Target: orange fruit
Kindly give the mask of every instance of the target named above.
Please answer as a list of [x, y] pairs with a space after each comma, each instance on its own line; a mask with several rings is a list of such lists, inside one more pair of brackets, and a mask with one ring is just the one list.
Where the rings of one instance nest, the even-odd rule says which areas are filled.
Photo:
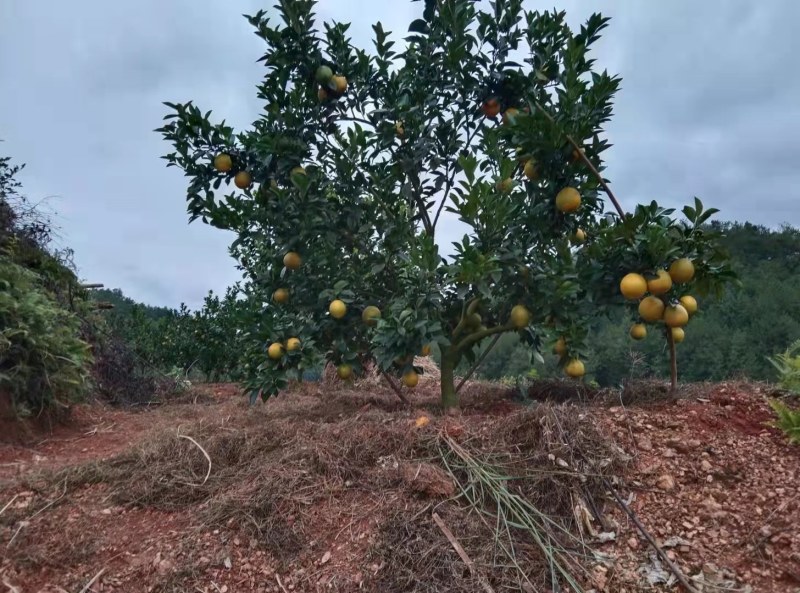
[[693, 296], [689, 295], [685, 295], [680, 298], [680, 302], [687, 311], [690, 316], [694, 314], [698, 309], [698, 304], [696, 300]]
[[559, 356], [563, 356], [567, 351], [567, 346], [565, 338], [561, 335], [556, 342], [553, 348], [553, 352]]
[[638, 323], [631, 326], [629, 333], [631, 337], [636, 340], [640, 340], [645, 338], [647, 334], [647, 330], [645, 324]]
[[575, 232], [570, 240], [575, 244], [581, 244], [585, 242], [586, 238], [586, 234], [584, 230], [579, 228]]
[[575, 378], [579, 378], [585, 375], [585, 367], [583, 362], [576, 358], [570, 361], [564, 368], [564, 372], [570, 377]]
[[517, 329], [522, 329], [528, 326], [530, 322], [530, 312], [522, 305], [517, 305], [512, 308], [510, 315], [510, 320], [513, 326]]
[[302, 166], [298, 166], [293, 168], [290, 172], [290, 176], [301, 175], [306, 175], [306, 171]]
[[497, 182], [496, 186], [498, 191], [502, 193], [508, 193], [514, 188], [514, 183], [513, 179], [509, 178], [504, 178]]
[[404, 135], [404, 125], [402, 121], [399, 121], [394, 124], [395, 132], [396, 136], [402, 138]]
[[301, 342], [297, 337], [292, 337], [287, 340], [286, 349], [288, 351], [295, 351], [301, 348]]
[[644, 296], [647, 290], [647, 281], [641, 274], [635, 273], [627, 273], [620, 282], [620, 291], [626, 299], [633, 300], [637, 300]]
[[669, 268], [669, 274], [672, 280], [677, 284], [683, 284], [692, 280], [695, 273], [695, 269], [691, 260], [687, 258], [680, 258], [680, 259], [673, 261]]
[[430, 356], [431, 352], [431, 346], [430, 344], [426, 344], [422, 346], [421, 352], [421, 356], [425, 357]]
[[415, 387], [419, 381], [419, 375], [414, 370], [410, 370], [403, 374], [402, 379], [403, 384], [408, 387], [411, 388]]
[[353, 373], [351, 366], [347, 364], [342, 364], [337, 367], [337, 373], [340, 379], [347, 380], [351, 378]]
[[235, 185], [240, 189], [244, 189], [249, 188], [252, 182], [252, 178], [250, 174], [246, 171], [240, 171], [235, 175], [234, 180]]
[[282, 357], [284, 352], [284, 348], [282, 344], [277, 342], [271, 344], [268, 349], [268, 355], [270, 359], [274, 360], [278, 360]]
[[672, 287], [673, 282], [671, 277], [667, 271], [662, 269], [656, 271], [657, 277], [647, 281], [647, 288], [650, 293], [654, 295], [661, 295], [667, 293]]
[[666, 325], [672, 328], [677, 328], [685, 326], [689, 320], [689, 315], [687, 310], [682, 305], [678, 304], [679, 305], [671, 305], [666, 308], [663, 314], [663, 318]]
[[328, 94], [327, 90], [323, 88], [319, 88], [317, 92], [317, 95], [320, 102], [326, 102], [328, 98]]
[[665, 306], [662, 300], [655, 296], [648, 296], [640, 301], [638, 308], [639, 315], [644, 320], [648, 322], [655, 322], [663, 318]]
[[568, 213], [575, 212], [580, 207], [581, 199], [579, 192], [574, 187], [567, 187], [558, 192], [556, 199], [556, 208], [563, 213]]
[[500, 104], [495, 98], [490, 98], [483, 102], [481, 109], [485, 116], [492, 118], [496, 116], [500, 111]]
[[285, 288], [280, 288], [275, 290], [273, 294], [273, 302], [280, 304], [286, 304], [289, 300], [289, 291]]
[[231, 170], [233, 166], [232, 159], [230, 155], [226, 153], [221, 153], [215, 157], [213, 163], [216, 170], [220, 172], [227, 172]]
[[347, 306], [342, 300], [336, 299], [331, 302], [329, 306], [329, 311], [330, 315], [336, 319], [340, 319], [344, 317], [347, 311]]
[[291, 251], [286, 253], [283, 259], [283, 263], [286, 268], [292, 270], [296, 270], [300, 268], [302, 264], [302, 259], [300, 255], [295, 252]]
[[325, 65], [320, 65], [317, 69], [315, 73], [315, 77], [316, 81], [320, 84], [326, 84], [330, 81], [333, 76], [333, 73], [330, 67]]
[[518, 108], [510, 107], [504, 112], [503, 117], [503, 123], [506, 125], [514, 124], [519, 113]]
[[524, 174], [527, 179], [533, 181], [538, 180], [540, 176], [537, 163], [534, 159], [530, 159], [525, 162], [523, 169]]
[[333, 83], [335, 91], [339, 94], [343, 94], [346, 91], [348, 84], [346, 77], [338, 75], [340, 76], [333, 76], [330, 81]]
[[415, 424], [416, 428], [421, 428], [429, 424], [430, 420], [428, 416], [422, 415], [416, 419]]
[[683, 328], [679, 327], [674, 327], [669, 331], [671, 331], [673, 340], [676, 343], [680, 343], [684, 341], [685, 337], [685, 332]]
[[381, 312], [379, 308], [375, 306], [371, 305], [364, 308], [362, 315], [362, 321], [368, 325], [373, 326], [377, 325], [378, 320], [381, 318]]

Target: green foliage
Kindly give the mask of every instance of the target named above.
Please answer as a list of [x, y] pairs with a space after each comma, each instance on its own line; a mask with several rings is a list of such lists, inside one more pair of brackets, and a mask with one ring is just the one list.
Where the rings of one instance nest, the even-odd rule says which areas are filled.
[[777, 416], [776, 425], [785, 432], [788, 437], [790, 442], [800, 444], [800, 410], [793, 410], [778, 400], [771, 400], [770, 404]]
[[[518, 331], [508, 320], [513, 305], [524, 305], [531, 314], [531, 325], [518, 330], [523, 344], [534, 352], [552, 335], [565, 335], [569, 348], [558, 364], [589, 353], [589, 322], [610, 307], [623, 304], [614, 289], [625, 266], [643, 271], [666, 265], [676, 254], [697, 258], [697, 284], [718, 287], [729, 275], [705, 226], [714, 209], [705, 210], [699, 200], [685, 210], [685, 225], [654, 203], [629, 216], [607, 215], [595, 176], [582, 160], [573, 157], [571, 139], [579, 142], [593, 168], [600, 172], [609, 143], [602, 136], [621, 79], [596, 68], [588, 53], [609, 21], [596, 13], [576, 32], [567, 27], [565, 12], [524, 11], [520, 0], [497, 0], [488, 10], [469, 0], [426, 2], [421, 17], [410, 24], [404, 49], [397, 51], [388, 31], [377, 23], [373, 53], [352, 46], [344, 23], [315, 24], [314, 1], [283, 1], [276, 6], [277, 20], [261, 11], [247, 18], [267, 47], [262, 59], [267, 69], [257, 94], [266, 107], [251, 129], [238, 133], [191, 103], [171, 103], [160, 132], [173, 148], [164, 158], [186, 173], [188, 217], [236, 233], [231, 250], [246, 275], [245, 294], [260, 314], [248, 334], [255, 341], [247, 350], [263, 357], [245, 383], [251, 394], [273, 395], [321, 356], [334, 363], [346, 362], [358, 370], [367, 359], [374, 359], [383, 370], [402, 374], [408, 355], [434, 340], [442, 353], [442, 389], [444, 405], [456, 404], [452, 383], [455, 366], [474, 361], [491, 336]], [[445, 259], [435, 236], [443, 211], [456, 216], [469, 229]], [[304, 349], [274, 361], [262, 356], [268, 344], [293, 334], [301, 338]], [[580, 193], [580, 208], [567, 214], [556, 207], [556, 195], [567, 187]], [[374, 329], [361, 323], [360, 312], [372, 304], [385, 313]], [[350, 312], [340, 321], [327, 314], [329, 301], [342, 298]], [[298, 251], [304, 262], [299, 270], [282, 266], [284, 254]], [[278, 306], [270, 297], [278, 287], [290, 290], [290, 302]], [[569, 241], [582, 228], [590, 240], [580, 248]], [[217, 155], [229, 155], [233, 168], [214, 166]], [[524, 162], [534, 165], [535, 175], [523, 175]]]
[[778, 384], [783, 388], [796, 394], [800, 394], [800, 339], [792, 344], [782, 353], [768, 359], [778, 372]]
[[65, 310], [45, 288], [41, 279], [30, 271], [14, 263], [6, 256], [0, 255], [0, 342], [0, 394], [9, 394], [14, 410], [21, 416], [37, 413], [78, 400], [84, 395], [87, 387], [87, 367], [91, 360], [88, 344], [80, 339], [80, 321], [75, 315]]

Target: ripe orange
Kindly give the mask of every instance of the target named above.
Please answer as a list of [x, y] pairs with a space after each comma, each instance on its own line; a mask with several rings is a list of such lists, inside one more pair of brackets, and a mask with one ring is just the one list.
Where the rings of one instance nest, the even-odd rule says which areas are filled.
[[273, 294], [273, 302], [280, 304], [286, 304], [289, 300], [289, 291], [285, 288], [280, 288], [275, 290]]
[[691, 260], [687, 258], [680, 258], [680, 259], [673, 261], [669, 269], [669, 274], [674, 282], [678, 284], [683, 284], [691, 281], [695, 273], [695, 269]]
[[575, 212], [580, 207], [581, 199], [579, 192], [574, 187], [567, 187], [558, 192], [556, 199], [556, 208], [563, 213], [568, 213]]
[[292, 337], [287, 340], [286, 347], [287, 351], [295, 351], [301, 348], [301, 342], [297, 337]]
[[336, 319], [340, 319], [344, 317], [347, 311], [347, 306], [342, 300], [336, 299], [331, 302], [329, 306], [329, 311], [330, 315]]
[[627, 273], [620, 282], [620, 291], [626, 299], [633, 300], [637, 300], [644, 296], [647, 290], [647, 281], [641, 274], [635, 273]]
[[377, 325], [378, 320], [381, 318], [381, 312], [379, 308], [375, 306], [371, 305], [364, 308], [362, 315], [362, 321], [368, 325], [373, 326]]
[[639, 315], [644, 321], [651, 322], [655, 322], [661, 319], [664, 314], [665, 305], [662, 300], [655, 296], [648, 296], [640, 301], [638, 308]]
[[403, 384], [408, 387], [411, 388], [415, 387], [418, 383], [419, 379], [419, 375], [414, 370], [410, 370], [403, 374], [402, 379]]
[[270, 345], [268, 349], [268, 355], [270, 359], [274, 360], [278, 360], [282, 357], [284, 352], [284, 348], [282, 344], [275, 342]]
[[283, 259], [283, 263], [286, 268], [292, 270], [296, 270], [300, 268], [302, 264], [302, 259], [300, 255], [295, 252], [291, 251], [286, 253]]
[[683, 328], [678, 327], [674, 327], [669, 331], [671, 331], [674, 343], [680, 343], [684, 341], [685, 337], [685, 332]]
[[629, 332], [631, 337], [636, 340], [640, 340], [645, 338], [647, 334], [647, 330], [645, 325], [640, 323], [632, 325]]
[[580, 161], [581, 160], [581, 155], [585, 154], [585, 150], [581, 147], [580, 151], [573, 149], [571, 155], [571, 163], [575, 163]]
[[526, 161], [523, 168], [523, 172], [525, 176], [529, 180], [534, 181], [539, 179], [540, 175], [537, 163], [534, 158]]
[[586, 234], [584, 230], [579, 228], [575, 232], [570, 240], [575, 244], [581, 244], [585, 242], [586, 238]]
[[503, 123], [506, 125], [512, 125], [515, 123], [516, 119], [519, 114], [519, 109], [511, 107], [504, 112], [503, 117]]
[[485, 116], [492, 118], [496, 116], [500, 111], [500, 104], [495, 98], [490, 98], [483, 102], [481, 109]]
[[689, 320], [689, 315], [686, 309], [682, 305], [678, 304], [679, 305], [671, 305], [667, 307], [663, 314], [663, 318], [666, 325], [672, 328], [677, 328], [685, 326]]
[[496, 186], [498, 191], [502, 193], [508, 193], [514, 188], [514, 183], [513, 179], [509, 178], [504, 178], [497, 182]]
[[567, 351], [567, 346], [565, 338], [561, 335], [556, 342], [553, 348], [553, 352], [559, 356], [563, 356]]
[[353, 373], [351, 366], [347, 364], [342, 364], [337, 367], [337, 373], [340, 379], [347, 380], [351, 378]]
[[340, 76], [333, 76], [330, 81], [333, 83], [335, 91], [339, 94], [343, 94], [346, 91], [348, 84], [347, 78], [343, 76], [339, 75]]
[[235, 175], [234, 180], [235, 185], [240, 189], [245, 189], [249, 187], [252, 182], [252, 178], [250, 174], [246, 171], [240, 171]]
[[694, 314], [698, 309], [698, 304], [696, 300], [692, 295], [686, 295], [680, 298], [680, 302], [687, 311], [690, 316]]
[[585, 367], [583, 362], [576, 358], [570, 361], [564, 368], [565, 373], [570, 377], [575, 378], [579, 378], [585, 375]]
[[528, 326], [530, 322], [530, 314], [526, 307], [522, 305], [517, 305], [512, 308], [510, 315], [510, 320], [513, 326], [517, 329], [522, 329]]
[[233, 166], [232, 159], [230, 155], [226, 153], [221, 153], [214, 158], [214, 166], [217, 171], [222, 172], [227, 172], [231, 170]]
[[662, 269], [656, 271], [657, 277], [647, 281], [647, 287], [649, 292], [654, 295], [661, 295], [667, 293], [672, 287], [672, 279], [667, 271]]

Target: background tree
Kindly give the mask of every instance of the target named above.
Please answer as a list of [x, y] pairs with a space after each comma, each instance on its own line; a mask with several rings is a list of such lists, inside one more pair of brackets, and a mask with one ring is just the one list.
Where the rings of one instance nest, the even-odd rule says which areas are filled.
[[[164, 158], [188, 174], [188, 211], [194, 219], [237, 233], [232, 249], [249, 281], [249, 296], [263, 305], [259, 347], [266, 356], [247, 382], [252, 396], [275, 394], [321, 350], [346, 378], [373, 357], [384, 372], [394, 372], [412, 387], [418, 376], [412, 358], [433, 341], [440, 345], [443, 406], [457, 406], [453, 371], [462, 360], [472, 361], [481, 343], [494, 334], [518, 332], [525, 344], [537, 352], [545, 341], [562, 338], [560, 363], [571, 377], [583, 376], [588, 332], [586, 321], [622, 301], [616, 289], [620, 278], [631, 269], [654, 275], [680, 253], [697, 261], [697, 281], [712, 285], [725, 271], [704, 262], [714, 247], [696, 228], [697, 219], [682, 227], [656, 205], [626, 217], [621, 210], [603, 217], [602, 153], [610, 146], [601, 134], [621, 79], [595, 69], [588, 53], [608, 21], [593, 14], [576, 34], [566, 25], [564, 12], [525, 11], [520, 0], [497, 0], [488, 12], [470, 0], [425, 1], [421, 17], [410, 24], [406, 48], [399, 53], [381, 23], [374, 25], [374, 54], [354, 47], [347, 36], [348, 24], [326, 23], [317, 31], [312, 1], [283, 1], [276, 7], [278, 22], [274, 26], [263, 10], [247, 19], [268, 47], [261, 59], [267, 71], [257, 91], [266, 108], [248, 131], [237, 134], [223, 122], [215, 124], [193, 104], [166, 103], [172, 109], [160, 131], [175, 149]], [[441, 251], [436, 234], [444, 212], [453, 213], [469, 230], [448, 255]]]

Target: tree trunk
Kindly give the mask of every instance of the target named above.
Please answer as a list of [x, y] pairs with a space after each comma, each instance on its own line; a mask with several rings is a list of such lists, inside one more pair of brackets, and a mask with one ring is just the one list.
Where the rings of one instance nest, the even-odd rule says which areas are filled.
[[677, 390], [677, 367], [676, 348], [671, 328], [667, 327], [666, 330], [666, 334], [670, 357], [670, 367], [671, 389], [671, 393]]
[[455, 387], [454, 374], [455, 376], [455, 368], [458, 362], [458, 356], [450, 347], [442, 351], [440, 375], [441, 389], [441, 400], [442, 406], [446, 413], [449, 409], [457, 409], [459, 405], [459, 399]]

